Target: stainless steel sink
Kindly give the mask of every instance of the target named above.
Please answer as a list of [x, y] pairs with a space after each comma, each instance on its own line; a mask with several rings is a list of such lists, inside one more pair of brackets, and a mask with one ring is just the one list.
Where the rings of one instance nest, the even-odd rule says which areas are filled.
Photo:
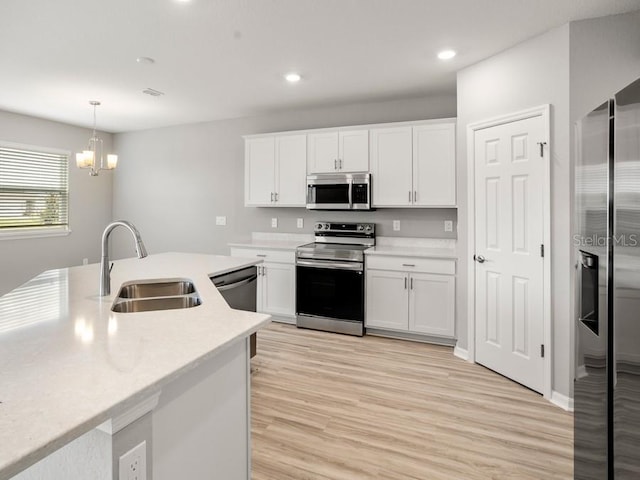
[[115, 303], [112, 308], [112, 311], [120, 313], [130, 313], [152, 311], [191, 308], [200, 305], [201, 301], [199, 297], [192, 295], [185, 296], [163, 297], [149, 298], [130, 300], [125, 300]]
[[120, 313], [130, 313], [192, 308], [202, 304], [201, 300], [192, 281], [182, 278], [172, 279], [144, 280], [127, 282], [122, 285], [110, 310]]
[[195, 292], [195, 287], [191, 281], [184, 279], [151, 281], [128, 282], [122, 285], [117, 296], [121, 298], [133, 299], [153, 297], [160, 297], [181, 295], [190, 294]]

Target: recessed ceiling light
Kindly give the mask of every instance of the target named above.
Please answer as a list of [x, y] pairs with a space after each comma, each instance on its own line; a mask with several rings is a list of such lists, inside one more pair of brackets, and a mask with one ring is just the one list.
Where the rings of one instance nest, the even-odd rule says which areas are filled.
[[437, 55], [439, 59], [443, 60], [447, 60], [452, 58], [456, 56], [456, 52], [453, 50], [444, 50], [440, 52]]
[[137, 63], [142, 64], [148, 65], [156, 63], [154, 62], [156, 61], [152, 58], [150, 57], [139, 57], [136, 59]]
[[300, 81], [301, 79], [301, 75], [297, 73], [293, 72], [292, 72], [285, 74], [284, 77], [289, 83], [296, 83]]

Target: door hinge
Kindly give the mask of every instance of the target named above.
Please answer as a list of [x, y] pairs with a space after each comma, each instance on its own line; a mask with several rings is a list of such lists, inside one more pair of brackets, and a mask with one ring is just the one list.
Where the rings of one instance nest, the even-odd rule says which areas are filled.
[[540, 355], [543, 359], [545, 356], [545, 349], [544, 344], [541, 344], [540, 349]]
[[540, 147], [540, 157], [544, 157], [544, 146], [548, 143], [546, 142], [537, 142]]
[[540, 244], [540, 256], [543, 257], [544, 257], [544, 244]]

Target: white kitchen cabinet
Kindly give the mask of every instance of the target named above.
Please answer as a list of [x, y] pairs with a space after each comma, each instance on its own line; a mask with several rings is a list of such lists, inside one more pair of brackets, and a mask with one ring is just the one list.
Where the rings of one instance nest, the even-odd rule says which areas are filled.
[[374, 206], [401, 207], [411, 205], [413, 192], [412, 181], [412, 126], [407, 126], [396, 127], [378, 128], [370, 130], [371, 169], [373, 188], [373, 197], [372, 201]]
[[306, 206], [306, 135], [302, 134], [245, 138], [245, 206], [302, 207]]
[[273, 315], [273, 320], [288, 323], [295, 323], [295, 250], [290, 250], [244, 247], [231, 247], [231, 256], [236, 257], [263, 259], [263, 263], [257, 266], [258, 276], [256, 306], [258, 312]]
[[414, 193], [413, 206], [455, 206], [456, 198], [455, 123], [445, 123], [443, 124], [427, 124], [413, 127], [413, 187]]
[[422, 334], [436, 337], [453, 338], [455, 330], [455, 259], [432, 259], [394, 256], [368, 255], [366, 275], [366, 312], [365, 327], [407, 333]]
[[455, 174], [455, 122], [450, 120], [445, 122], [373, 128], [370, 132], [370, 159], [373, 187], [373, 207], [451, 207], [456, 205]]
[[369, 172], [369, 133], [368, 129], [360, 130], [342, 129], [333, 131], [325, 131], [308, 134], [307, 173], [312, 174], [316, 173], [357, 172]]

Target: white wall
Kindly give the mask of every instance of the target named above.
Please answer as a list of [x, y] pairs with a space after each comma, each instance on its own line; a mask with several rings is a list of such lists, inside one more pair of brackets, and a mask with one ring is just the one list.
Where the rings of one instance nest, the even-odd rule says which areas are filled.
[[[30, 239], [0, 239], [0, 295], [4, 294], [45, 270], [81, 264], [83, 258], [88, 258], [92, 263], [100, 260], [100, 237], [103, 229], [111, 219], [112, 199], [112, 172], [105, 172], [96, 177], [90, 177], [86, 171], [75, 168], [74, 153], [85, 148], [91, 135], [91, 130], [9, 112], [0, 111], [0, 140], [9, 142], [68, 150], [71, 154], [69, 173], [70, 202], [69, 209], [69, 217], [71, 232], [68, 236]], [[111, 150], [112, 135], [99, 132], [99, 136], [104, 140], [106, 152]]]
[[564, 395], [570, 394], [570, 371], [571, 320], [569, 310], [570, 276], [570, 214], [569, 83], [569, 26], [565, 25], [513, 47], [497, 55], [458, 72], [457, 81], [458, 111], [458, 138], [457, 142], [459, 209], [459, 249], [462, 253], [459, 263], [459, 276], [457, 296], [457, 317], [456, 330], [461, 348], [467, 348], [469, 340], [467, 336], [467, 271], [469, 259], [465, 255], [469, 239], [467, 228], [468, 216], [474, 214], [466, 209], [467, 161], [466, 129], [468, 124], [494, 117], [545, 104], [551, 104], [551, 172], [552, 242], [550, 250], [552, 266], [552, 303], [554, 354], [553, 389]]
[[[244, 145], [241, 135], [335, 126], [450, 117], [456, 115], [455, 94], [417, 99], [337, 106], [279, 113], [264, 116], [194, 124], [115, 135], [116, 150], [120, 157], [114, 183], [114, 216], [131, 220], [139, 229], [150, 253], [166, 251], [183, 251], [228, 254], [227, 242], [248, 237], [251, 231], [264, 231], [310, 233], [315, 219], [373, 221], [378, 223], [380, 235], [393, 235], [392, 219], [401, 219], [402, 230], [398, 233], [403, 236], [425, 236], [455, 238], [455, 234], [444, 233], [444, 220], [457, 220], [456, 209], [382, 210], [371, 212], [310, 212], [302, 208], [244, 208]], [[134, 255], [133, 242], [121, 232], [114, 232], [114, 258]], [[227, 216], [227, 227], [214, 226], [216, 215]], [[305, 218], [305, 227], [301, 230], [296, 228], [296, 217]], [[280, 219], [278, 229], [272, 229], [269, 224], [272, 217]]]

